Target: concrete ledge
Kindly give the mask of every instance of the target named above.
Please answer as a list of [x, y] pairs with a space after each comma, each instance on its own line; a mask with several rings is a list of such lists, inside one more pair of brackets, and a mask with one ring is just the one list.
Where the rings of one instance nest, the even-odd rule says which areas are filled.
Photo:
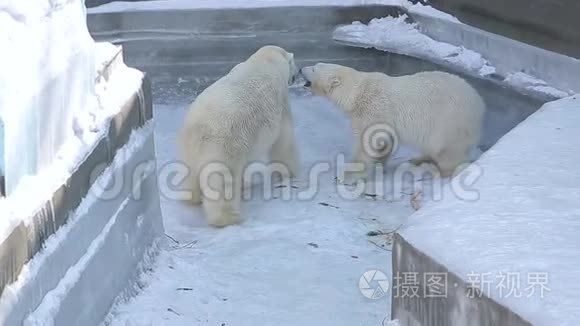
[[[576, 127], [580, 117], [580, 97], [575, 96], [548, 103], [507, 134], [471, 166], [483, 173], [469, 189], [477, 191], [479, 196], [476, 200], [467, 200], [455, 189], [445, 188], [441, 201], [428, 203], [411, 217], [408, 223], [395, 237], [393, 255], [393, 276], [418, 272], [418, 288], [425, 288], [427, 282], [422, 277], [427, 273], [445, 273], [446, 279], [447, 296], [436, 299], [428, 298], [421, 292], [412, 298], [402, 296], [393, 290], [392, 303], [392, 317], [401, 320], [404, 325], [474, 325], [577, 325], [580, 320], [580, 286], [577, 281], [580, 277], [580, 270], [577, 265], [580, 260], [580, 205], [577, 200], [580, 196], [580, 173], [577, 168], [580, 157], [580, 130]], [[465, 180], [475, 170], [467, 170], [454, 179]], [[394, 277], [393, 286], [402, 284]]]
[[[471, 300], [464, 300], [471, 292], [478, 290], [470, 287], [464, 280], [436, 261], [413, 246], [397, 233], [394, 238], [392, 262], [393, 270], [393, 297], [391, 309], [391, 317], [399, 321], [400, 325], [409, 326], [442, 326], [489, 325], [531, 326], [531, 324], [512, 311], [496, 302], [485, 295], [475, 297]], [[445, 275], [444, 297], [429, 291], [428, 280], [435, 275]], [[418, 296], [410, 295], [404, 295], [405, 285], [402, 278], [411, 273], [418, 273], [418, 283], [412, 285], [418, 287]]]

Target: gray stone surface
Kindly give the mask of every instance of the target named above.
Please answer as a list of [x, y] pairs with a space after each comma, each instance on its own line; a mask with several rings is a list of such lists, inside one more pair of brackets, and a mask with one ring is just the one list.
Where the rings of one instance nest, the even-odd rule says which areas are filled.
[[463, 47], [477, 52], [492, 63], [497, 68], [497, 74], [505, 77], [508, 73], [522, 72], [543, 80], [553, 87], [566, 91], [580, 92], [580, 60], [569, 56], [547, 50], [505, 37], [500, 34], [496, 34], [471, 26], [418, 14], [410, 14], [413, 20], [419, 23], [421, 32], [436, 40]]
[[[464, 280], [448, 270], [444, 265], [419, 250], [397, 233], [394, 238], [392, 263], [393, 269], [391, 316], [403, 326], [493, 326], [501, 325], [518, 326], [531, 326], [532, 324], [504, 306], [500, 305], [485, 295], [471, 294], [478, 289], [470, 288]], [[432, 277], [445, 277], [444, 287], [437, 287], [437, 292], [429, 290]], [[405, 284], [405, 278], [409, 275], [416, 275], [418, 282]], [[417, 287], [416, 293], [409, 287]], [[467, 301], [467, 296], [474, 296]], [[469, 323], [465, 323], [466, 319]]]
[[578, 17], [580, 10], [580, 2], [573, 0], [489, 0], [485, 1], [473, 0], [432, 0], [428, 2], [436, 8], [454, 15], [464, 23], [501, 35], [553, 51], [580, 58], [580, 21]]

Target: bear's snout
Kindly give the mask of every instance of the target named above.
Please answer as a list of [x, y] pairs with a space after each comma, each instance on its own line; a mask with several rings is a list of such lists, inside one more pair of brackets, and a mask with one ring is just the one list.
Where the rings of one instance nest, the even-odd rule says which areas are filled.
[[309, 87], [311, 86], [311, 82], [308, 77], [306, 73], [305, 75], [304, 67], [303, 67], [299, 69], [299, 74], [305, 81], [304, 87]]

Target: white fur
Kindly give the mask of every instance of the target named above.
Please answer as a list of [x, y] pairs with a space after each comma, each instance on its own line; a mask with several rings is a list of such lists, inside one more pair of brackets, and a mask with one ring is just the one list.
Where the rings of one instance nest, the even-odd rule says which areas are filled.
[[[393, 128], [400, 143], [413, 147], [421, 151], [423, 156], [413, 161], [417, 164], [427, 161], [432, 161], [438, 166], [442, 176], [450, 176], [460, 171], [459, 167], [463, 163], [467, 163], [470, 150], [479, 143], [480, 139], [485, 105], [478, 93], [465, 81], [457, 76], [443, 72], [421, 72], [416, 74], [396, 77], [376, 72], [363, 72], [347, 67], [333, 64], [319, 63], [313, 66], [304, 67], [301, 71], [307, 81], [311, 81], [311, 90], [317, 95], [327, 97], [352, 118], [353, 133], [356, 138], [355, 161], [364, 163], [367, 167], [378, 159], [369, 156], [363, 149], [361, 136], [367, 128], [380, 123], [386, 123]], [[356, 176], [365, 177], [367, 170]]]
[[[225, 226], [239, 222], [242, 191], [242, 178], [244, 171], [251, 160], [270, 154], [271, 161], [283, 163], [288, 169], [287, 178], [297, 174], [298, 163], [293, 128], [293, 121], [289, 108], [288, 85], [294, 78], [297, 71], [292, 54], [277, 46], [264, 46], [245, 61], [237, 65], [226, 75], [204, 90], [191, 105], [181, 130], [178, 135], [178, 150], [180, 159], [188, 166], [190, 173], [186, 181], [192, 196], [191, 201], [193, 205], [202, 203], [209, 224], [215, 226]], [[225, 174], [232, 178], [224, 178]]]

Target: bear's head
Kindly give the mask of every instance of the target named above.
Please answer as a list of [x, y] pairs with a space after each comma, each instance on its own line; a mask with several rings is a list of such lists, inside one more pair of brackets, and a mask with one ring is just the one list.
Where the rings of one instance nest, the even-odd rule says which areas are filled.
[[253, 56], [262, 60], [265, 60], [275, 64], [278, 64], [284, 67], [284, 71], [286, 72], [286, 66], [288, 69], [287, 71], [288, 75], [288, 83], [293, 84], [298, 74], [298, 70], [296, 66], [293, 53], [291, 53], [280, 47], [272, 45], [267, 45], [260, 48]]
[[356, 75], [356, 70], [348, 67], [335, 64], [323, 63], [318, 63], [313, 66], [307, 66], [300, 69], [300, 73], [306, 81], [305, 86], [310, 88], [315, 95], [328, 97], [328, 98], [336, 100], [342, 95], [350, 94], [351, 90], [344, 89], [348, 92], [346, 93], [340, 90], [342, 88], [354, 86], [351, 83]]

